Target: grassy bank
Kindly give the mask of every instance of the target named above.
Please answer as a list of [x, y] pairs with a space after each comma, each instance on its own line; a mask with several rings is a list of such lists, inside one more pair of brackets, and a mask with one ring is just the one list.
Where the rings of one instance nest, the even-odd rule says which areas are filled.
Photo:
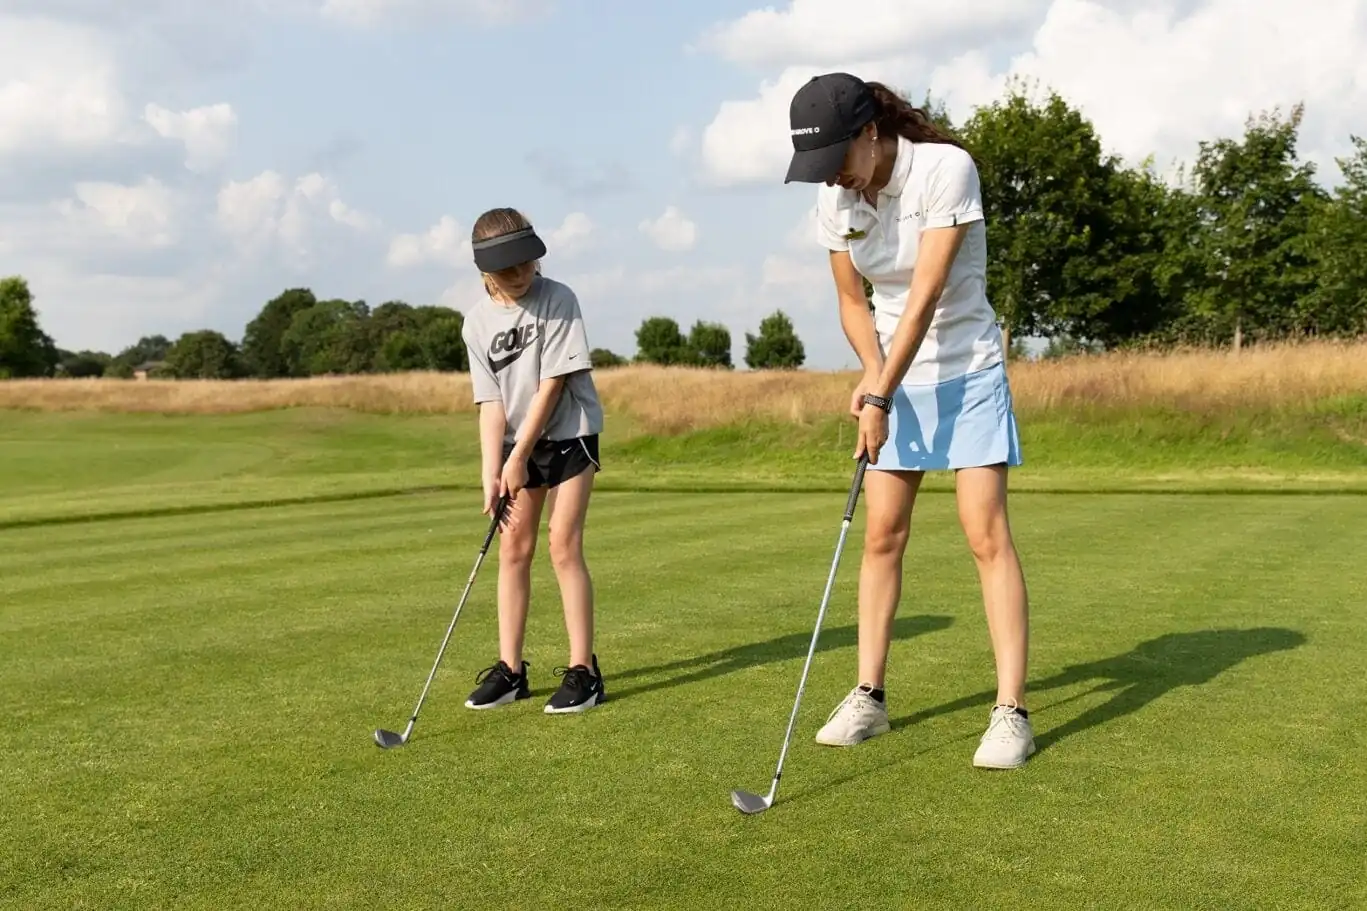
[[[478, 436], [465, 375], [413, 374], [262, 382], [45, 381], [0, 383], [0, 465], [0, 524], [98, 515], [381, 494], [427, 487], [474, 489], [478, 484]], [[1236, 357], [1211, 353], [1083, 358], [1011, 365], [1026, 464], [1013, 475], [1016, 490], [1367, 490], [1367, 346], [1318, 345], [1259, 350]], [[854, 377], [827, 373], [731, 373], [631, 366], [598, 374], [609, 417], [600, 487], [610, 490], [839, 490], [848, 482], [854, 425], [845, 411]], [[934, 475], [926, 489], [946, 490], [952, 479]]]
[[[431, 487], [470, 491], [478, 489], [478, 436], [474, 415], [375, 415], [340, 409], [298, 409], [230, 415], [186, 415], [8, 412], [0, 423], [0, 526], [104, 516], [200, 510], [256, 504], [385, 495]], [[1367, 448], [1334, 432], [1334, 424], [1309, 413], [1271, 421], [1234, 412], [1222, 416], [1154, 411], [1136, 412], [1126, 420], [1080, 413], [1034, 415], [1022, 424], [1026, 464], [1012, 475], [1016, 491], [1206, 491], [1367, 490]], [[664, 436], [638, 432], [615, 421], [603, 442], [605, 469], [597, 480], [601, 490], [720, 491], [838, 491], [846, 487], [851, 469], [852, 421], [828, 418], [807, 424], [758, 423]], [[952, 479], [936, 475], [927, 480], [927, 491], [948, 490]], [[1332, 415], [1343, 422], [1361, 421], [1361, 415], [1348, 410]]]

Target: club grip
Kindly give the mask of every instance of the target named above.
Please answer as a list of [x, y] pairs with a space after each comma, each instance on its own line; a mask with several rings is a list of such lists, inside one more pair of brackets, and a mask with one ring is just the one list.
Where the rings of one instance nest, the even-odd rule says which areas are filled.
[[868, 465], [868, 456], [865, 452], [859, 458], [851, 488], [844, 516], [844, 522], [851, 522], [854, 516], [865, 473]]
[[486, 552], [490, 546], [494, 536], [501, 523], [510, 500], [509, 496], [505, 494], [499, 498], [496, 504], [491, 522], [481, 549], [482, 553]]

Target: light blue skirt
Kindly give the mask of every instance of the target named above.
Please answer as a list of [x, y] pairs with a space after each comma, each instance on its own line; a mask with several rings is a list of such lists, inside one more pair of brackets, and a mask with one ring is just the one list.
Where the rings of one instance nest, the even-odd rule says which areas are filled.
[[1004, 362], [969, 374], [932, 385], [902, 385], [896, 390], [889, 419], [889, 436], [870, 470], [905, 471], [951, 470], [1000, 464], [1013, 467], [1022, 464], [1020, 441]]

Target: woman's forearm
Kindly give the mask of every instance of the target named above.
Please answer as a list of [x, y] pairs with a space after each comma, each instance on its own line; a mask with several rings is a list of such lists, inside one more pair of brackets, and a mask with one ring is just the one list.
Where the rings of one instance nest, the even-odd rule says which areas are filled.
[[922, 233], [917, 265], [908, 292], [906, 305], [890, 344], [874, 392], [888, 398], [902, 382], [923, 341], [947, 283], [950, 269], [969, 226], [961, 225], [950, 228], [928, 230]]
[[854, 299], [842, 294], [840, 298], [840, 320], [844, 333], [860, 361], [866, 375], [879, 375], [883, 365], [883, 356], [879, 345], [874, 321], [866, 300], [862, 299]]

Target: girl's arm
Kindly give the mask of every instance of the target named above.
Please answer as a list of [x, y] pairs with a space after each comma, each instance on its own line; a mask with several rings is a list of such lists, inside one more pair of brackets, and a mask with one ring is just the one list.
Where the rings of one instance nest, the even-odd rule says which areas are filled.
[[526, 420], [519, 433], [519, 437], [510, 454], [509, 461], [517, 460], [526, 461], [533, 447], [541, 435], [555, 407], [566, 380], [566, 376], [562, 375], [540, 380], [537, 391], [529, 408]]
[[502, 450], [506, 424], [506, 417], [501, 401], [486, 401], [480, 405], [479, 422], [482, 464], [481, 475], [485, 499], [484, 514], [491, 516], [499, 494], [499, 486], [503, 468]]

